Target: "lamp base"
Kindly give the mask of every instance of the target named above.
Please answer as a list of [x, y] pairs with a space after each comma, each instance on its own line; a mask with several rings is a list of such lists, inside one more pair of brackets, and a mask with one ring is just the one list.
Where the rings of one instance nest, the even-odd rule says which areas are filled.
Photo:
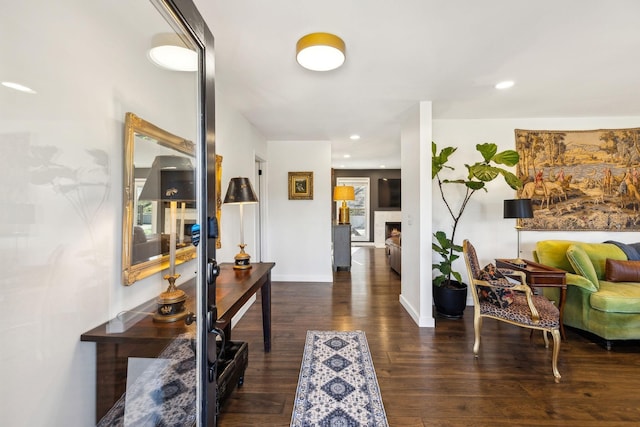
[[246, 244], [239, 244], [240, 251], [234, 258], [235, 262], [233, 268], [237, 270], [247, 270], [252, 268], [252, 265], [250, 263], [250, 254], [245, 253], [244, 249], [246, 246]]
[[339, 216], [338, 223], [341, 224], [349, 224], [350, 222], [350, 217], [349, 208], [344, 200], [339, 210]]
[[173, 275], [167, 275], [163, 278], [169, 281], [169, 286], [166, 291], [162, 292], [157, 299], [157, 310], [153, 317], [153, 322], [166, 323], [171, 323], [185, 318], [188, 313], [185, 307], [185, 302], [187, 298], [185, 292], [175, 286], [175, 280], [181, 276], [178, 273]]

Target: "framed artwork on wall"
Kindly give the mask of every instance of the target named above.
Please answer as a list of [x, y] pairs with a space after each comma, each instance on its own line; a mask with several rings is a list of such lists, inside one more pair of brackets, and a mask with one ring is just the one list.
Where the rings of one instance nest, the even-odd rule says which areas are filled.
[[517, 175], [525, 184], [518, 194], [518, 198], [529, 198], [533, 200], [534, 218], [522, 220], [522, 228], [527, 230], [602, 231], [640, 231], [640, 192], [640, 128], [622, 129], [574, 130], [515, 130], [516, 148], [521, 158], [517, 166]]
[[313, 172], [288, 172], [288, 200], [313, 200]]

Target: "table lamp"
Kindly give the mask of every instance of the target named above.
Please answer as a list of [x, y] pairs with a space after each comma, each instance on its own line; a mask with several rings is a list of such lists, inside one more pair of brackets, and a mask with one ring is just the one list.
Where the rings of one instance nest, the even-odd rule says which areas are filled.
[[240, 208], [240, 242], [239, 246], [241, 251], [234, 257], [234, 269], [239, 270], [247, 270], [252, 268], [250, 261], [250, 255], [244, 252], [246, 245], [244, 242], [243, 208], [244, 204], [254, 204], [258, 202], [257, 197], [248, 178], [244, 177], [235, 177], [230, 181], [223, 204], [238, 204]]
[[532, 199], [511, 199], [509, 200], [504, 200], [503, 215], [504, 218], [516, 218], [517, 242], [517, 257], [513, 261], [513, 263], [519, 266], [523, 266], [527, 264], [520, 258], [520, 231], [522, 227], [522, 218], [533, 218]]
[[342, 205], [339, 209], [338, 216], [338, 224], [350, 224], [349, 209], [346, 202], [348, 200], [355, 200], [354, 186], [348, 186], [342, 185], [334, 187], [333, 200], [336, 201], [342, 201]]
[[169, 282], [168, 288], [157, 297], [157, 310], [153, 317], [153, 321], [165, 323], [174, 322], [187, 316], [187, 312], [185, 308], [186, 295], [184, 291], [176, 287], [175, 282], [181, 276], [175, 272], [177, 237], [176, 227], [177, 213], [177, 203], [182, 202], [183, 206], [188, 202], [195, 201], [195, 174], [190, 159], [181, 156], [164, 155], [155, 157], [148, 176], [139, 197], [140, 200], [147, 200], [163, 202], [169, 202], [170, 211], [169, 240], [170, 264], [169, 273], [163, 277]]

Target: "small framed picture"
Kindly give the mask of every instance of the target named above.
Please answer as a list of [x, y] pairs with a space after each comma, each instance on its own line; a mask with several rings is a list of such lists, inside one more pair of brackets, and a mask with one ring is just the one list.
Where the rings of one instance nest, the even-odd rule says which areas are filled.
[[313, 200], [313, 172], [288, 172], [288, 196], [289, 200]]

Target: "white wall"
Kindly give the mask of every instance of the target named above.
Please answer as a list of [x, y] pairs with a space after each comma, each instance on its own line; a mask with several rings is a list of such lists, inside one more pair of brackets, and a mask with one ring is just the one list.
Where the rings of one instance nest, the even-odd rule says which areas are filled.
[[[331, 260], [331, 194], [331, 147], [329, 141], [268, 141], [268, 198], [269, 198], [267, 227], [266, 258], [277, 263], [272, 274], [272, 279], [278, 281], [333, 282]], [[314, 191], [313, 200], [288, 200], [288, 172], [311, 171], [314, 175]]]
[[[223, 201], [231, 178], [236, 177], [249, 177], [257, 195], [258, 189], [254, 177], [254, 168], [256, 156], [263, 159], [267, 157], [267, 146], [266, 139], [244, 117], [231, 107], [232, 103], [224, 89], [216, 90], [216, 154], [223, 156], [222, 169], [221, 197]], [[221, 248], [216, 251], [217, 262], [233, 262], [235, 255], [239, 252], [240, 234], [239, 205], [223, 205], [220, 226]], [[258, 209], [257, 205], [244, 205], [244, 239], [247, 246], [244, 251], [252, 256], [251, 262], [258, 262], [255, 258], [257, 240], [256, 235], [255, 218]], [[268, 198], [259, 200], [259, 204], [268, 204]], [[268, 181], [268, 169], [264, 175]]]
[[[582, 130], [608, 128], [640, 127], [640, 117], [595, 117], [593, 118], [532, 118], [485, 120], [433, 120], [433, 138], [440, 148], [447, 146], [459, 147], [457, 152], [452, 156], [453, 164], [460, 165], [455, 172], [465, 174], [464, 163], [471, 163], [480, 160], [474, 146], [479, 143], [492, 142], [497, 144], [500, 150], [515, 149], [515, 129], [564, 130]], [[517, 234], [515, 228], [515, 220], [502, 218], [503, 200], [515, 197], [515, 192], [500, 178], [488, 184], [488, 193], [478, 192], [469, 203], [464, 215], [459, 223], [456, 241], [460, 244], [465, 237], [472, 241], [478, 252], [480, 261], [483, 265], [501, 257], [510, 258], [515, 257], [517, 250]], [[563, 239], [599, 242], [611, 239], [627, 242], [640, 242], [640, 233], [636, 232], [554, 231], [522, 231], [521, 236], [521, 251], [524, 258], [531, 259], [531, 255], [537, 241], [548, 239]], [[433, 189], [433, 230], [445, 230], [450, 233], [451, 221], [440, 198], [436, 183], [432, 183]], [[453, 264], [465, 277], [466, 271], [462, 258]], [[461, 175], [451, 174], [452, 179]], [[468, 303], [472, 303], [469, 295]]]
[[[0, 173], [5, 199], [1, 209], [0, 247], [2, 306], [0, 317], [0, 412], [3, 426], [84, 426], [95, 425], [95, 344], [80, 342], [80, 335], [124, 310], [152, 298], [167, 286], [159, 274], [125, 288], [121, 280], [121, 257], [124, 115], [129, 110], [173, 133], [195, 141], [197, 122], [195, 98], [197, 83], [195, 75], [169, 72], [152, 65], [146, 57], [151, 35], [158, 29], [171, 30], [150, 2], [133, 2], [126, 7], [109, 1], [64, 0], [53, 7], [46, 1], [13, 2], [0, 16], [0, 28], [14, 36], [2, 43], [3, 61], [1, 80], [19, 81], [39, 92], [34, 96], [0, 87]], [[183, 280], [193, 274], [193, 264], [178, 267]]]
[[[404, 195], [402, 210], [402, 270], [400, 302], [420, 327], [434, 327], [432, 308], [431, 251], [430, 241], [431, 219], [431, 207], [429, 202], [431, 198], [431, 162], [431, 102], [424, 101], [417, 105], [408, 112], [402, 125], [401, 136], [402, 191]], [[420, 197], [405, 197], [409, 194], [418, 194]]]

